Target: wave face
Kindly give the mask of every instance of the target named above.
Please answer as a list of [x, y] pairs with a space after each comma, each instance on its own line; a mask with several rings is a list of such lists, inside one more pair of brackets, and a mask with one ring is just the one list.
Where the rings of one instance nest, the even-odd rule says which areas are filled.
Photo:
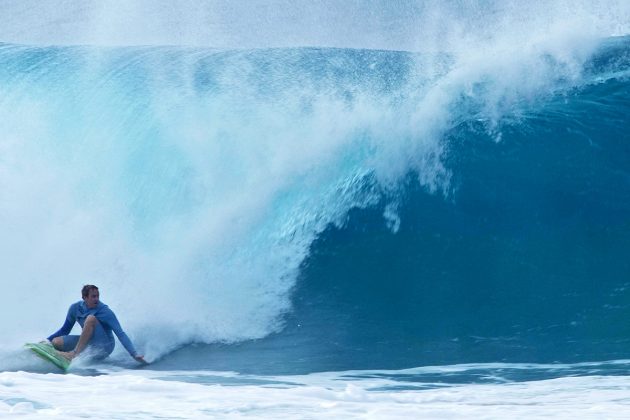
[[339, 353], [358, 367], [379, 365], [384, 358], [393, 366], [508, 360], [512, 361], [603, 360], [625, 358], [630, 337], [625, 320], [630, 314], [629, 274], [630, 216], [630, 85], [625, 77], [586, 87], [556, 97], [533, 113], [505, 123], [489, 134], [480, 121], [465, 122], [448, 131], [444, 165], [452, 175], [448, 197], [430, 193], [409, 181], [397, 210], [401, 225], [394, 234], [379, 222], [383, 207], [351, 212], [344, 229], [328, 228], [314, 243], [302, 271], [296, 295], [296, 313], [290, 334], [303, 338], [316, 329], [323, 354]]
[[[462, 114], [467, 116], [443, 131], [440, 141], [440, 171], [431, 172], [441, 189], [422, 182], [422, 165], [403, 176], [394, 190], [380, 190], [377, 200], [366, 207], [352, 207], [342, 225], [329, 225], [312, 243], [301, 267], [293, 294], [293, 307], [283, 331], [259, 342], [230, 346], [195, 347], [179, 352], [163, 364], [165, 369], [190, 363], [216, 369], [237, 369], [263, 373], [385, 368], [452, 363], [515, 361], [541, 362], [625, 359], [630, 338], [625, 320], [630, 314], [628, 247], [630, 243], [630, 126], [629, 39], [607, 40], [583, 67], [583, 84], [548, 94], [543, 100], [521, 103], [497, 122], [482, 117], [476, 102]], [[455, 108], [471, 106], [467, 97]]]
[[[630, 41], [625, 37], [601, 38], [602, 32], [546, 26], [547, 38], [519, 39], [514, 45], [497, 38], [475, 48], [407, 52], [343, 48], [276, 48], [231, 50], [202, 47], [137, 47], [0, 45], [0, 274], [2, 307], [21, 318], [0, 320], [8, 349], [55, 330], [83, 283], [95, 282], [138, 346], [154, 359], [191, 343], [236, 343], [268, 337], [253, 344], [227, 347], [232, 355], [271, 346], [275, 359], [306, 360], [311, 369], [342, 368], [350, 365], [388, 367], [464, 361], [597, 358], [615, 354], [627, 340], [629, 209], [628, 146]], [[208, 347], [190, 346], [169, 362], [179, 367], [209, 364]]]

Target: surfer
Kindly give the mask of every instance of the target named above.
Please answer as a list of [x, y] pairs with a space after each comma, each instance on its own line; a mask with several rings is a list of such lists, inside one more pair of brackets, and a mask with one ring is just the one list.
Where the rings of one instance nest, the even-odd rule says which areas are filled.
[[[113, 311], [106, 305], [99, 301], [99, 288], [94, 285], [85, 285], [82, 289], [82, 300], [71, 305], [68, 311], [66, 319], [62, 327], [46, 339], [67, 359], [71, 360], [80, 354], [83, 350], [87, 349], [91, 357], [99, 359], [105, 358], [113, 351], [115, 344], [113, 333], [115, 333], [119, 340], [132, 357], [140, 363], [147, 363], [142, 355], [138, 354], [131, 341], [123, 330]], [[79, 335], [69, 335], [76, 321], [81, 325], [83, 332]]]

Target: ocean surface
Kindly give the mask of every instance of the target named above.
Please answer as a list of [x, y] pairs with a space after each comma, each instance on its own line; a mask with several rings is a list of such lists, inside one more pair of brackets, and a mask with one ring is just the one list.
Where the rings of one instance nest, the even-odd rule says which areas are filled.
[[[626, 2], [404, 2], [252, 2], [247, 6], [220, 1], [170, 3], [137, 1], [120, 9], [94, 2], [63, 1], [55, 8], [11, 0], [0, 4], [0, 303], [0, 416], [80, 418], [531, 418], [624, 418], [630, 410], [630, 8]], [[99, 363], [78, 358], [65, 375], [21, 347], [26, 342], [40, 340], [58, 329], [86, 282], [99, 285], [102, 301], [111, 307], [149, 366], [138, 366], [118, 344], [112, 356]]]

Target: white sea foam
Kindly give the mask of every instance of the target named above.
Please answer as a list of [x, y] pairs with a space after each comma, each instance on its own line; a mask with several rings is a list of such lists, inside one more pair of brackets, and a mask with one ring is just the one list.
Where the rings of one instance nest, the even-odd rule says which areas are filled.
[[[27, 418], [50, 416], [64, 418], [265, 418], [372, 418], [376, 419], [441, 418], [482, 418], [492, 419], [515, 418], [624, 418], [630, 406], [630, 376], [588, 376], [499, 384], [461, 384], [421, 390], [391, 388], [410, 384], [386, 379], [360, 379], [355, 376], [371, 372], [352, 372], [356, 379], [349, 378], [344, 372], [291, 377], [240, 377], [235, 374], [216, 372], [143, 372], [121, 371], [102, 376], [48, 375], [20, 372], [0, 372], [0, 415]], [[194, 378], [197, 382], [181, 381], [182, 377]]]

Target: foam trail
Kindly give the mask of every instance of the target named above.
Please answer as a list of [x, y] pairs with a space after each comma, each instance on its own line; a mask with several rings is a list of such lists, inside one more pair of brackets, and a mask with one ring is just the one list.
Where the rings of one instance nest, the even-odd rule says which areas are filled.
[[[424, 417], [432, 418], [481, 416], [485, 418], [526, 417], [546, 417], [550, 415], [565, 418], [621, 418], [628, 405], [626, 395], [628, 377], [607, 376], [568, 377], [549, 380], [504, 384], [441, 386], [434, 384], [418, 384], [436, 388], [423, 390], [409, 389], [403, 392], [388, 387], [397, 384], [385, 379], [352, 380], [341, 375], [313, 375], [308, 377], [260, 378], [248, 378], [268, 385], [247, 384], [224, 386], [213, 383], [205, 384], [174, 381], [152, 375], [113, 374], [94, 377], [37, 375], [23, 372], [11, 373], [0, 373], [0, 413], [32, 416], [57, 415], [72, 418], [92, 417], [97, 418], [127, 417], [148, 418], [158, 416], [168, 416], [230, 418], [291, 418], [307, 416], [318, 418], [362, 418], [368, 416], [395, 418]], [[73, 396], [87, 387], [95, 391], [103, 398], [87, 402]], [[222, 380], [219, 376], [209, 376], [210, 380]], [[115, 398], [117, 404], [102, 403]], [[236, 379], [228, 376], [224, 380]]]

